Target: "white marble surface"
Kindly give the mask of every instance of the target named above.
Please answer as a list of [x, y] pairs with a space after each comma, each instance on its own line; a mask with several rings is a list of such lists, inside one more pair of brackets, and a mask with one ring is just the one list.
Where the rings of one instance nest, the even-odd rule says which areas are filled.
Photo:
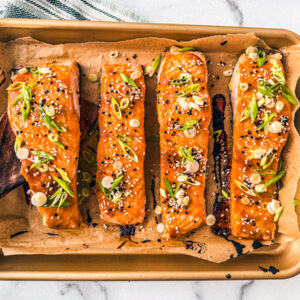
[[[35, 300], [39, 299], [50, 300], [56, 299], [89, 300], [97, 299], [120, 300], [124, 299], [139, 300], [170, 299], [175, 300], [179, 299], [232, 300], [242, 300], [262, 299], [267, 300], [286, 299], [293, 300], [300, 299], [299, 293], [300, 275], [291, 279], [276, 281], [220, 281], [216, 282], [210, 281], [196, 282], [192, 281], [188, 282], [0, 282], [0, 299], [11, 300], [21, 299], [26, 300]], [[299, 14], [300, 4], [299, 0], [195, 0], [113, 0], [117, 3], [132, 10], [150, 22], [213, 25], [247, 26], [285, 28], [300, 34], [300, 21]]]

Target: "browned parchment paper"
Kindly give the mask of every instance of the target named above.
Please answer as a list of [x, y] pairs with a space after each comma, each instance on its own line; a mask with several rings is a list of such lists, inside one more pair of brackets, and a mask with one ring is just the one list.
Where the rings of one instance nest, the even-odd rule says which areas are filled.
[[[156, 229], [156, 222], [161, 222], [160, 217], [153, 213], [154, 196], [159, 200], [159, 153], [158, 126], [156, 108], [155, 86], [157, 78], [146, 79], [147, 90], [145, 107], [146, 115], [145, 127], [147, 146], [145, 165], [147, 208], [147, 215], [144, 223], [136, 227], [135, 234], [130, 239], [121, 237], [118, 226], [105, 225], [100, 219], [97, 200], [95, 194], [95, 187], [92, 188], [92, 196], [84, 201], [80, 208], [86, 225], [77, 230], [60, 231], [44, 228], [36, 209], [26, 204], [23, 189], [19, 188], [0, 200], [0, 245], [5, 255], [18, 254], [101, 253], [179, 253], [191, 255], [215, 262], [220, 262], [252, 251], [258, 244], [253, 241], [225, 239], [212, 234], [209, 227], [205, 226], [193, 231], [183, 238], [175, 240], [166, 240]], [[252, 34], [207, 37], [182, 43], [173, 40], [154, 38], [146, 38], [114, 43], [102, 42], [95, 42], [76, 44], [49, 45], [29, 38], [24, 38], [0, 44], [0, 67], [5, 71], [6, 81], [0, 88], [0, 112], [5, 111], [7, 103], [6, 88], [9, 82], [9, 69], [17, 67], [33, 66], [45, 61], [74, 59], [80, 64], [82, 73], [81, 78], [81, 97], [96, 104], [99, 97], [99, 85], [91, 83], [87, 80], [88, 73], [98, 73], [102, 66], [107, 63], [136, 62], [147, 66], [158, 53], [164, 53], [171, 45], [186, 45], [193, 46], [204, 52], [208, 61], [209, 81], [208, 85], [211, 98], [217, 94], [223, 94], [227, 100], [225, 127], [227, 134], [231, 136], [231, 111], [228, 90], [229, 77], [223, 77], [223, 71], [233, 68], [237, 58], [249, 45], [256, 45], [267, 48], [266, 44]], [[283, 188], [280, 192], [280, 199], [284, 207], [278, 230], [281, 234], [281, 241], [300, 237], [293, 200], [300, 171], [299, 158], [300, 151], [300, 139], [293, 125], [284, 153], [285, 167], [288, 169]], [[300, 48], [293, 47], [284, 50], [288, 84], [294, 90], [300, 71]], [[211, 138], [209, 146], [209, 159], [207, 173], [206, 193], [207, 213], [212, 213], [213, 204], [218, 187], [214, 182], [212, 150], [213, 141]], [[87, 139], [82, 147], [95, 146], [97, 141], [95, 136]], [[111, 50], [116, 50], [121, 54], [116, 60], [108, 57]], [[91, 167], [84, 165], [81, 160], [80, 169], [95, 172], [95, 166]]]

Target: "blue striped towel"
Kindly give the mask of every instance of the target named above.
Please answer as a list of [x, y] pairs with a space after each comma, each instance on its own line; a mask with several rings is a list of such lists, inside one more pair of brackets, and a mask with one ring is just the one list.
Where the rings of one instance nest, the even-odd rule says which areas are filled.
[[41, 19], [52, 19], [83, 20], [115, 21], [140, 22], [144, 22], [144, 20], [132, 12], [117, 5], [108, 0], [0, 0], [0, 18], [18, 18]]

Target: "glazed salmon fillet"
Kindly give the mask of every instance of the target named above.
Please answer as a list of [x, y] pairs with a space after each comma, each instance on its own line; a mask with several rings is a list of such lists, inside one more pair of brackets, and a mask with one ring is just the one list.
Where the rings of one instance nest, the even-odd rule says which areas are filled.
[[233, 149], [230, 194], [230, 211], [232, 236], [262, 240], [270, 240], [274, 238], [276, 223], [283, 208], [278, 200], [278, 194], [279, 182], [286, 172], [282, 167], [280, 155], [287, 139], [290, 127], [291, 113], [291, 103], [296, 104], [296, 99], [286, 85], [284, 70], [281, 60], [281, 53], [267, 55], [264, 51], [255, 47], [249, 47], [246, 52], [239, 57], [231, 81], [231, 98], [234, 115], [233, 128]]
[[128, 63], [128, 64], [107, 65], [103, 67], [101, 81], [101, 107], [99, 111], [99, 122], [100, 138], [97, 150], [97, 166], [98, 198], [101, 218], [107, 223], [123, 225], [134, 225], [143, 222], [145, 215], [145, 192], [144, 169], [145, 146], [144, 127], [144, 116], [145, 84], [142, 69], [140, 65]]
[[77, 64], [71, 61], [47, 63], [31, 69], [24, 68], [19, 70], [12, 77], [13, 84], [8, 87], [8, 115], [11, 128], [16, 136], [15, 149], [17, 157], [22, 161], [21, 173], [29, 185], [29, 191], [32, 205], [37, 206], [43, 220], [43, 224], [50, 228], [61, 229], [77, 228], [81, 223], [81, 217], [78, 206], [76, 189], [78, 160], [80, 140], [79, 117], [79, 70]]
[[211, 106], [207, 88], [207, 69], [204, 54], [194, 51], [180, 52], [180, 48], [172, 47], [166, 55], [160, 68], [157, 89], [157, 107], [160, 126], [161, 170], [160, 196], [165, 234], [173, 238], [182, 235], [199, 226], [205, 222], [205, 200], [204, 196], [208, 141], [209, 137], [208, 127], [211, 119]]

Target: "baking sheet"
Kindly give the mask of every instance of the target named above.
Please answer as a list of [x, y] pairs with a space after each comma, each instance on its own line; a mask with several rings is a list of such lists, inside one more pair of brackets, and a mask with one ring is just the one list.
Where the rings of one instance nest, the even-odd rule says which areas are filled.
[[[130, 240], [119, 237], [119, 227], [111, 226], [106, 227], [100, 220], [96, 200], [92, 197], [81, 207], [85, 221], [89, 224], [79, 230], [59, 232], [42, 227], [40, 218], [34, 208], [32, 209], [25, 204], [22, 190], [18, 189], [0, 200], [3, 204], [0, 214], [0, 244], [3, 248], [5, 254], [30, 253], [52, 254], [57, 253], [85, 253], [92, 252], [97, 253], [118, 248], [127, 253], [146, 253], [155, 249], [159, 252], [184, 253], [217, 262], [245, 253], [253, 250], [253, 241], [240, 241], [230, 242], [212, 234], [207, 226], [202, 227], [182, 240], [165, 241], [161, 235], [156, 232], [156, 226], [153, 214], [153, 196], [151, 192], [151, 185], [155, 184], [157, 195], [158, 188], [159, 148], [157, 139], [158, 131], [155, 109], [155, 95], [154, 88], [156, 77], [146, 82], [147, 86], [146, 105], [147, 122], [146, 127], [147, 148], [145, 172], [148, 211], [146, 220], [144, 224], [136, 228], [136, 234]], [[225, 95], [229, 105], [229, 100], [227, 96], [229, 78], [223, 78], [223, 71], [232, 68], [238, 55], [250, 45], [264, 46], [263, 42], [251, 34], [210, 37], [183, 43], [165, 39], [150, 38], [114, 43], [95, 43], [56, 45], [50, 45], [38, 42], [29, 38], [21, 39], [5, 44], [1, 44], [1, 67], [7, 72], [12, 67], [30, 66], [49, 60], [57, 60], [73, 58], [80, 63], [82, 70], [82, 97], [95, 103], [99, 96], [99, 85], [89, 83], [84, 75], [98, 72], [103, 64], [112, 62], [109, 58], [109, 53], [112, 49], [120, 51], [121, 57], [113, 62], [125, 62], [127, 58], [131, 61], [143, 64], [150, 64], [153, 58], [158, 52], [162, 52], [172, 45], [192, 45], [204, 52], [210, 62], [208, 66], [210, 75], [209, 85], [211, 97], [220, 93]], [[299, 175], [299, 164], [296, 160], [299, 155], [299, 139], [297, 133], [292, 131], [289, 140], [288, 152], [292, 148], [292, 155], [287, 155], [289, 181], [284, 180], [284, 189], [292, 193], [296, 188], [296, 181]], [[284, 235], [298, 236], [298, 229], [296, 215], [293, 209], [293, 198], [286, 198], [283, 189], [279, 198], [284, 201], [285, 208], [279, 224], [280, 232], [282, 222], [289, 225], [282, 228]], [[291, 67], [291, 60], [290, 65], [286, 65], [288, 76], [288, 83], [296, 82], [296, 69]], [[210, 189], [207, 193], [207, 210], [210, 214], [212, 210], [212, 195], [214, 191]], [[212, 172], [210, 167], [207, 186], [211, 188], [216, 186], [211, 184]], [[5, 99], [6, 93], [2, 85], [0, 96]], [[289, 56], [296, 55], [296, 51], [290, 51]], [[220, 60], [226, 62], [226, 66], [219, 64]], [[230, 115], [230, 108], [227, 104], [227, 114]], [[9, 238], [19, 232], [25, 232], [11, 238]], [[1, 111], [6, 104], [1, 102]], [[136, 59], [132, 59], [134, 54], [138, 54]], [[295, 165], [295, 171], [289, 168]]]

